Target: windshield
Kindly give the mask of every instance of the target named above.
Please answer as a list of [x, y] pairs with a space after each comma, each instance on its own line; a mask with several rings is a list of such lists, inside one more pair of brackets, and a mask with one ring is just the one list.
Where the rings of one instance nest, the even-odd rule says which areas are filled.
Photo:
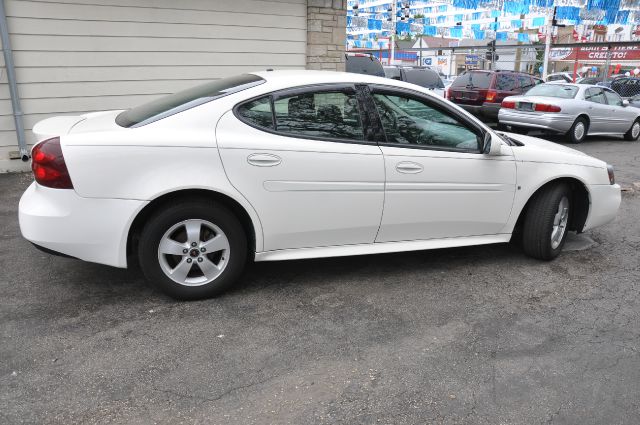
[[122, 127], [136, 127], [148, 124], [224, 96], [264, 83], [264, 79], [252, 74], [244, 74], [217, 80], [166, 96], [120, 113], [116, 118], [116, 123]]
[[486, 89], [490, 87], [491, 80], [492, 74], [488, 72], [469, 72], [460, 76], [452, 83], [452, 87], [464, 87], [469, 86], [475, 88]]
[[559, 84], [541, 84], [536, 86], [535, 86], [526, 92], [526, 96], [537, 96], [554, 97], [570, 99], [575, 97], [579, 89], [575, 86]]

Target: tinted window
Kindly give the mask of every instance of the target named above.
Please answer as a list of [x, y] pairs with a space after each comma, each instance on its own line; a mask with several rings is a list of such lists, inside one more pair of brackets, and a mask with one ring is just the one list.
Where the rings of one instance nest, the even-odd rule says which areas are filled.
[[427, 88], [431, 89], [440, 88], [444, 88], [444, 85], [441, 80], [439, 75], [435, 71], [423, 69], [404, 69], [405, 77], [405, 81]]
[[238, 115], [250, 124], [261, 127], [268, 128], [273, 128], [273, 120], [270, 97], [266, 96], [256, 100], [240, 105], [237, 110]]
[[557, 84], [540, 84], [530, 89], [526, 94], [528, 96], [542, 96], [564, 98], [574, 98], [578, 91], [577, 87], [569, 85]]
[[428, 147], [477, 152], [479, 148], [479, 137], [455, 117], [422, 101], [400, 95], [374, 94], [373, 96], [385, 133], [388, 143], [403, 145], [420, 145]]
[[526, 91], [535, 85], [531, 77], [524, 75], [519, 75], [518, 78], [521, 90]]
[[516, 75], [512, 74], [497, 74], [496, 81], [496, 90], [509, 91], [513, 91], [517, 88]]
[[384, 69], [385, 77], [388, 78], [392, 79], [401, 80], [401, 78], [400, 69], [396, 67], [384, 67]]
[[585, 95], [585, 100], [597, 103], [600, 103], [605, 104], [606, 102], [602, 89], [590, 88], [586, 90]]
[[468, 72], [460, 76], [452, 83], [452, 87], [461, 87], [470, 86], [470, 88], [477, 88], [486, 89], [490, 87], [492, 74], [488, 72]]
[[216, 99], [262, 83], [266, 81], [256, 75], [248, 74], [240, 75], [221, 79], [185, 90], [171, 95], [165, 96], [153, 101], [120, 113], [116, 118], [116, 122], [119, 126], [124, 127], [141, 126], [192, 108]]
[[363, 140], [363, 134], [357, 101], [355, 94], [340, 92], [314, 92], [279, 98], [274, 103], [276, 118], [276, 128], [278, 132], [288, 133], [292, 135], [326, 138]]
[[348, 72], [378, 76], [384, 77], [385, 75], [383, 68], [379, 61], [375, 57], [363, 56], [346, 56], [346, 71]]
[[603, 90], [608, 104], [613, 105], [622, 106], [622, 99], [619, 95], [612, 91], [607, 90]]

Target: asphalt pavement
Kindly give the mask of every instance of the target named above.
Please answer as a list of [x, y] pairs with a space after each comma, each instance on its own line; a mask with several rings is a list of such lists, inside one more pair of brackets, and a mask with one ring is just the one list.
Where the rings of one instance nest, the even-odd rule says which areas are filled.
[[254, 264], [235, 290], [219, 298], [195, 302], [174, 302], [146, 285], [140, 273], [46, 255], [21, 238], [17, 218], [18, 199], [31, 180], [28, 174], [1, 175], [0, 182], [2, 227], [0, 253], [0, 423], [52, 423], [373, 424], [638, 424], [640, 413], [640, 142], [591, 138], [576, 148], [614, 164], [618, 181], [626, 188], [618, 219], [585, 235], [595, 242], [564, 253], [553, 262], [542, 262], [525, 257], [518, 247], [509, 244], [382, 255]]

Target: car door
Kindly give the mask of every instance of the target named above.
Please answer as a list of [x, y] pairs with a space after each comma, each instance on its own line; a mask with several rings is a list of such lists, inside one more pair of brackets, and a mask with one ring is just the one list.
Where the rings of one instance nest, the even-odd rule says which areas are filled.
[[610, 89], [604, 87], [603, 91], [610, 110], [609, 120], [607, 124], [607, 130], [611, 133], [623, 133], [627, 132], [638, 115], [637, 110], [631, 107], [624, 107], [622, 98], [617, 93]]
[[352, 86], [325, 85], [277, 92], [241, 103], [222, 117], [217, 124], [216, 135], [220, 153], [227, 176], [236, 189], [244, 195], [257, 211], [264, 231], [264, 251], [272, 250], [352, 244], [373, 243], [381, 218], [384, 193], [384, 162], [380, 149], [374, 141], [367, 141], [364, 136], [367, 122]]
[[496, 93], [495, 100], [492, 101], [495, 103], [501, 103], [506, 97], [521, 94], [522, 92], [518, 83], [517, 78], [517, 74], [509, 72], [503, 73], [498, 71], [495, 78], [495, 89]]
[[505, 155], [489, 157], [480, 152], [480, 144], [484, 131], [480, 125], [438, 99], [415, 92], [383, 86], [372, 86], [371, 98], [385, 134], [381, 147], [385, 160], [386, 178], [385, 205], [379, 233], [376, 242], [402, 241], [495, 234], [501, 233], [509, 217], [514, 197], [516, 181], [516, 167], [510, 148], [505, 146]]
[[588, 134], [601, 133], [605, 133], [609, 131], [610, 109], [606, 102], [606, 99], [602, 89], [598, 87], [591, 87], [586, 89], [584, 97], [587, 102], [587, 109], [586, 111], [590, 120]]

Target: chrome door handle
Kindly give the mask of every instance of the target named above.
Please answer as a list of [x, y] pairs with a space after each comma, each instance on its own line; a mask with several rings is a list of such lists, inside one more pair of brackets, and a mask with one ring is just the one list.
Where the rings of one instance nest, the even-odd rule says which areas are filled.
[[275, 166], [279, 165], [282, 161], [280, 157], [276, 155], [268, 154], [252, 154], [248, 156], [247, 161], [250, 164], [255, 166], [268, 167]]
[[396, 165], [396, 170], [401, 173], [415, 174], [423, 171], [423, 166], [417, 163], [413, 162], [403, 161], [405, 162], [401, 162]]

